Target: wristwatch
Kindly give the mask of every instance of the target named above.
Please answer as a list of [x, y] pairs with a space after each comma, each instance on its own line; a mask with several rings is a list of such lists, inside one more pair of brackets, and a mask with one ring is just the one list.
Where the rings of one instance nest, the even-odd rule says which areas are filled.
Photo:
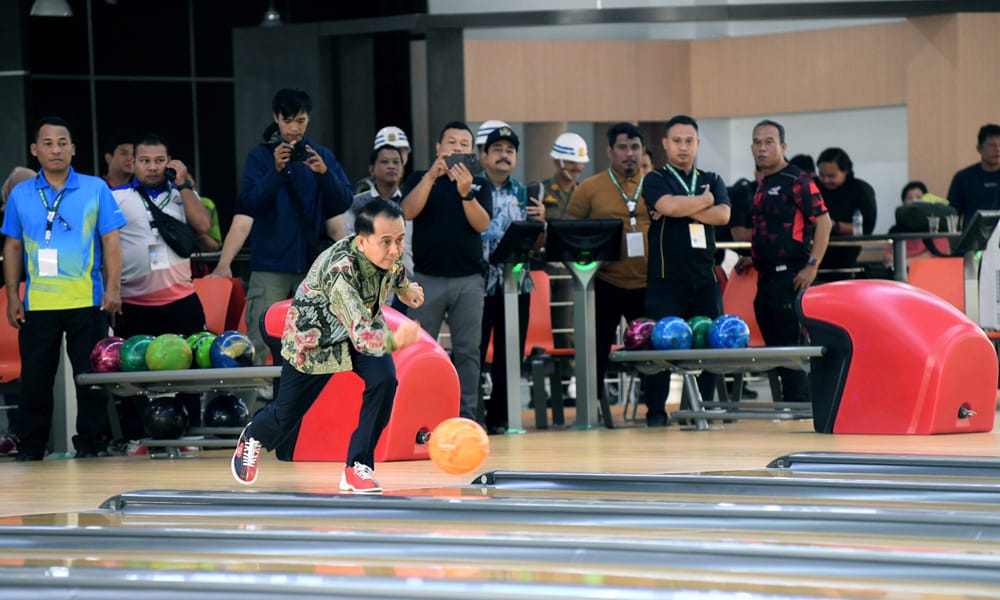
[[818, 264], [818, 260], [814, 257], [812, 256], [811, 255], [807, 261], [807, 265], [811, 266], [815, 266]]
[[180, 191], [185, 190], [185, 189], [192, 190], [193, 186], [191, 182], [189, 181], [185, 181], [185, 182], [181, 184], [176, 186], [179, 192]]
[[470, 189], [469, 193], [467, 195], [461, 196], [462, 200], [467, 201], [471, 201], [475, 199], [475, 194], [474, 190]]

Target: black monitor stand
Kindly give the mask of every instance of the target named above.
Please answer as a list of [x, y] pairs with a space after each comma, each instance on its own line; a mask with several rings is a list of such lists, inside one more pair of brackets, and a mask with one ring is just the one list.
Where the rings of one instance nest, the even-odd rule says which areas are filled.
[[[562, 262], [574, 277], [574, 317], [576, 388], [576, 429], [590, 429], [597, 425], [596, 403], [598, 386], [604, 382], [597, 382], [595, 318], [593, 280], [602, 262], [610, 260], [620, 260], [622, 250], [623, 222], [618, 219], [588, 219], [584, 220], [552, 220], [548, 222], [546, 242], [546, 260], [550, 262]], [[606, 396], [602, 396], [603, 423], [609, 428], [614, 427]]]
[[508, 414], [507, 434], [518, 434], [525, 433], [522, 422], [522, 414], [520, 388], [520, 367], [524, 350], [519, 341], [518, 290], [515, 269], [528, 268], [526, 264], [539, 235], [544, 231], [544, 223], [533, 221], [519, 221], [511, 223], [497, 247], [489, 258], [491, 264], [503, 264], [504, 324], [505, 354]]

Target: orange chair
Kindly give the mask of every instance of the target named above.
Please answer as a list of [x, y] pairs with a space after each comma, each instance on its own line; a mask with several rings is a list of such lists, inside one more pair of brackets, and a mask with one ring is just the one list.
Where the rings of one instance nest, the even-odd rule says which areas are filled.
[[[0, 392], [16, 392], [19, 386], [18, 382], [21, 372], [21, 364], [18, 341], [18, 330], [8, 324], [6, 320], [7, 299], [5, 287], [0, 287], [0, 313], [3, 317], [3, 323], [0, 323]], [[20, 295], [23, 299], [24, 287], [23, 281], [20, 285]]]
[[915, 258], [909, 263], [908, 283], [914, 286], [930, 292], [945, 300], [964, 313], [965, 309], [964, 270], [963, 257], [944, 258], [940, 257]]
[[230, 279], [214, 277], [206, 278], [197, 278], [193, 280], [194, 285], [205, 314], [206, 328], [213, 333], [219, 334], [226, 330], [226, 319], [234, 284]]
[[733, 314], [742, 318], [749, 326], [751, 335], [749, 343], [751, 347], [766, 346], [756, 319], [753, 303], [757, 288], [758, 273], [754, 267], [749, 266], [741, 273], [737, 273], [735, 269], [732, 271], [722, 295], [724, 313]]

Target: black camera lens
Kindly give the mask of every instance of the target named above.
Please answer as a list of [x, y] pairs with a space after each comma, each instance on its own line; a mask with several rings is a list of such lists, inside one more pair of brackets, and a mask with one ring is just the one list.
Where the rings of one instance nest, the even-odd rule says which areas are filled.
[[309, 158], [309, 154], [305, 146], [305, 144], [301, 142], [292, 147], [292, 148], [289, 160], [301, 162], [305, 161]]

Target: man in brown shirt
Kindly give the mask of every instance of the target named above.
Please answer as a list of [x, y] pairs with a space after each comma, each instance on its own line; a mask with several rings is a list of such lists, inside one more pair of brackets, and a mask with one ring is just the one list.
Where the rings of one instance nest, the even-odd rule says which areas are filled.
[[639, 163], [643, 153], [643, 139], [641, 131], [634, 125], [622, 122], [611, 126], [607, 133], [610, 168], [583, 181], [574, 192], [566, 209], [566, 218], [597, 219], [620, 218], [623, 223], [622, 260], [603, 263], [594, 280], [598, 394], [603, 398], [604, 390], [603, 383], [615, 331], [623, 315], [627, 321], [643, 316], [647, 275], [647, 240], [650, 223], [649, 212], [642, 197]]

